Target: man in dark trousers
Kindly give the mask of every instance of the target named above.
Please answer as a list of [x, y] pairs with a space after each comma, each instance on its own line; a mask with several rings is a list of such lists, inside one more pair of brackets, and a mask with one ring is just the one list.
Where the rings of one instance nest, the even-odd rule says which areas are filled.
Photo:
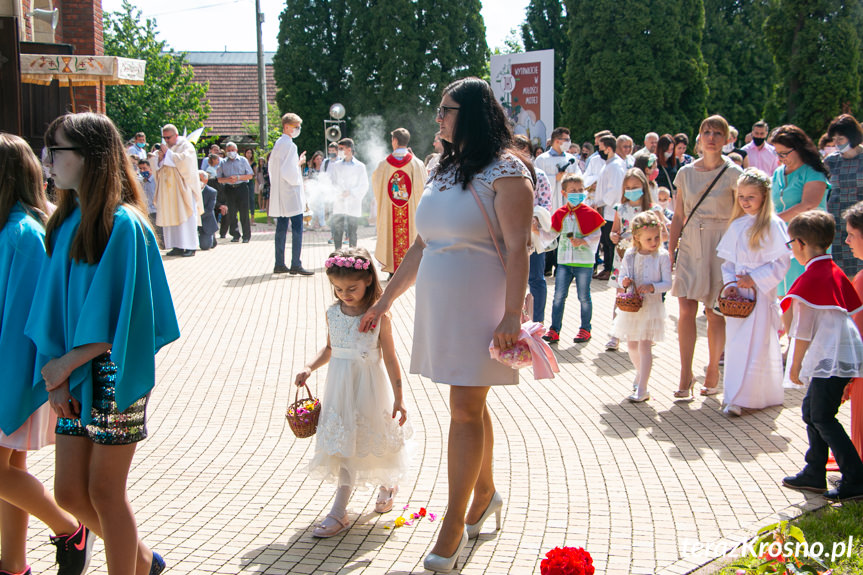
[[208, 185], [209, 174], [205, 171], [201, 170], [199, 176], [201, 183], [204, 212], [201, 216], [201, 224], [198, 228], [200, 250], [208, 250], [216, 246], [217, 242], [215, 235], [219, 228], [218, 224], [215, 217], [215, 210], [219, 209], [226, 213], [228, 208], [223, 205], [217, 207], [217, 191], [212, 187]]

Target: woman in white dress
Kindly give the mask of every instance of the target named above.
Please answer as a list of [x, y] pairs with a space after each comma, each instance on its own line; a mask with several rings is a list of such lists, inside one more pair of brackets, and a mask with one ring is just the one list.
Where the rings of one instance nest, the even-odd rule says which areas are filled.
[[742, 408], [757, 409], [783, 404], [782, 361], [778, 332], [781, 322], [781, 313], [777, 299], [777, 287], [784, 278], [790, 266], [791, 251], [786, 245], [788, 238], [785, 224], [774, 212], [770, 189], [772, 184], [766, 173], [750, 167], [739, 177], [732, 222], [717, 247], [717, 255], [725, 261], [722, 265], [723, 282], [730, 285], [724, 290], [726, 295], [737, 295], [757, 301], [753, 311], [745, 318], [726, 317], [725, 356], [734, 360], [726, 362], [724, 377], [724, 410], [726, 414], [741, 415]]
[[[517, 372], [489, 358], [489, 341], [502, 350], [516, 343], [521, 323], [520, 316], [528, 279], [528, 250], [533, 207], [532, 172], [511, 150], [512, 135], [504, 111], [486, 82], [473, 77], [455, 81], [444, 90], [437, 117], [444, 148], [439, 165], [432, 172], [416, 214], [418, 236], [377, 304], [364, 315], [360, 330], [371, 329], [399, 295], [416, 282], [416, 308], [411, 371], [449, 385], [451, 418], [448, 459], [449, 497], [447, 510], [435, 545], [423, 564], [428, 570], [447, 571], [454, 567], [469, 537], [476, 537], [484, 521], [494, 512], [499, 527], [503, 500], [495, 488], [492, 470], [493, 429], [485, 399], [491, 386], [518, 383]], [[474, 187], [502, 247], [506, 268], [504, 272], [482, 213], [469, 187]]]

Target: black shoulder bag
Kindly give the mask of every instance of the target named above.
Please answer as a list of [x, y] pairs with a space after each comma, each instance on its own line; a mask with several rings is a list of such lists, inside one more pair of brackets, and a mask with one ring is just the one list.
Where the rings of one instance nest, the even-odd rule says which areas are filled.
[[689, 215], [685, 220], [678, 236], [678, 244], [674, 252], [674, 262], [676, 265], [680, 243], [683, 237], [683, 231], [697, 210], [712, 190], [718, 181], [729, 167], [729, 163], [727, 161], [723, 168], [710, 184], [702, 195]]

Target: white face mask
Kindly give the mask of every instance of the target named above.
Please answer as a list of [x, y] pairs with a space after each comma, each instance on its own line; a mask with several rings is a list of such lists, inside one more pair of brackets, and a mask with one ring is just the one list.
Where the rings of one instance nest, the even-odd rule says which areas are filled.
[[343, 151], [339, 151], [337, 155], [338, 158], [342, 160], [345, 158], [345, 154]]
[[723, 153], [727, 154], [733, 152], [734, 148], [735, 149], [733, 141], [732, 143], [728, 143], [724, 146], [723, 147]]
[[238, 156], [238, 152], [236, 151], [228, 151], [227, 154], [228, 158], [231, 159], [236, 159]]
[[291, 132], [290, 137], [292, 138], [296, 138], [300, 136], [301, 132], [301, 127], [297, 127]]
[[[847, 142], [843, 145], [839, 146], [835, 146], [836, 152], [837, 150], [840, 154], [844, 153], [850, 149], [850, 143]], [[827, 149], [826, 147], [825, 150]]]
[[673, 154], [673, 150], [669, 150], [664, 153], [664, 156], [666, 160], [667, 160], [671, 158]]

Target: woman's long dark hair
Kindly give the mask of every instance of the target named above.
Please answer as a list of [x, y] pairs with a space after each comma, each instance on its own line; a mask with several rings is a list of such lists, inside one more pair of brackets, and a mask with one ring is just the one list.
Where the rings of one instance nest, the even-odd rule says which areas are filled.
[[456, 171], [456, 181], [466, 185], [480, 172], [495, 160], [504, 152], [509, 152], [520, 158], [530, 172], [535, 182], [535, 173], [530, 160], [524, 153], [513, 148], [513, 136], [504, 109], [495, 97], [488, 83], [476, 77], [468, 77], [453, 82], [445, 88], [444, 95], [448, 95], [457, 103], [459, 108], [452, 136], [452, 142], [442, 141], [443, 151], [439, 165], [438, 173], [442, 173], [453, 167]]
[[830, 175], [828, 169], [823, 162], [822, 158], [811, 138], [800, 128], [791, 124], [781, 126], [773, 130], [770, 141], [774, 144], [778, 143], [791, 149], [797, 152], [802, 162], [808, 165], [817, 171], [823, 174], [829, 179]]
[[77, 198], [81, 212], [81, 222], [72, 243], [69, 256], [76, 261], [91, 264], [99, 262], [110, 237], [113, 226], [115, 210], [122, 204], [135, 210], [143, 225], [150, 226], [143, 193], [126, 155], [119, 132], [111, 120], [106, 115], [91, 113], [65, 114], [54, 120], [47, 129], [44, 139], [49, 147], [57, 145], [55, 134], [61, 129], [70, 143], [80, 148], [72, 153], [77, 153], [84, 157], [84, 171], [79, 191], [57, 189], [58, 205], [48, 222], [46, 232], [46, 246], [49, 256], [53, 247], [52, 236], [75, 208]]
[[[667, 168], [674, 167], [676, 161], [673, 153], [674, 151], [675, 143], [673, 137], [668, 134], [663, 134], [658, 140], [656, 152], [657, 160], [659, 162], [659, 166]], [[672, 156], [666, 160], [665, 153], [670, 149], [672, 152]]]
[[47, 202], [43, 188], [43, 176], [40, 163], [27, 142], [18, 136], [6, 133], [0, 133], [0, 230], [6, 225], [10, 213], [16, 203], [20, 203], [25, 210], [44, 225], [47, 220]]

